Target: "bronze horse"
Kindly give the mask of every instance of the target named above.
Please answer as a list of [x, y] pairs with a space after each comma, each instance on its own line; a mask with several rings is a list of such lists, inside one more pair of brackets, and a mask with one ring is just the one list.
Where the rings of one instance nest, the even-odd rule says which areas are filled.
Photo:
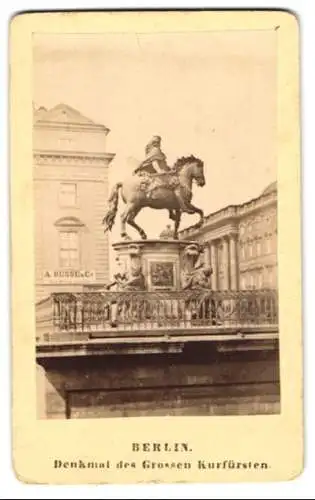
[[192, 195], [192, 184], [195, 180], [197, 185], [201, 187], [205, 185], [204, 168], [203, 162], [199, 159], [191, 155], [192, 156], [179, 158], [169, 172], [156, 174], [134, 175], [122, 182], [117, 182], [112, 191], [108, 201], [108, 210], [103, 219], [103, 223], [105, 226], [104, 232], [112, 229], [118, 209], [119, 191], [121, 188], [121, 195], [122, 199], [127, 206], [121, 216], [121, 237], [126, 239], [128, 236], [126, 232], [126, 222], [138, 231], [142, 239], [146, 239], [147, 235], [143, 229], [137, 225], [134, 219], [143, 207], [149, 207], [155, 209], [167, 209], [169, 212], [169, 216], [174, 222], [174, 239], [178, 239], [178, 229], [180, 224], [181, 214], [184, 212], [191, 214], [198, 213], [200, 218], [195, 227], [200, 227], [203, 223], [204, 219], [204, 215], [202, 210], [196, 207], [191, 203]]

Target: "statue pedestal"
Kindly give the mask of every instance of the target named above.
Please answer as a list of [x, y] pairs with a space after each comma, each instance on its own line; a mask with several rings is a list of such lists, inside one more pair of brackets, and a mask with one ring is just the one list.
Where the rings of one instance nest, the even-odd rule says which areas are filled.
[[181, 290], [181, 271], [183, 267], [183, 252], [186, 247], [195, 242], [183, 240], [175, 240], [152, 239], [148, 240], [136, 240], [115, 242], [112, 246], [124, 269], [128, 274], [133, 267], [140, 266], [145, 279], [146, 291], [152, 291], [162, 290], [173, 291]]

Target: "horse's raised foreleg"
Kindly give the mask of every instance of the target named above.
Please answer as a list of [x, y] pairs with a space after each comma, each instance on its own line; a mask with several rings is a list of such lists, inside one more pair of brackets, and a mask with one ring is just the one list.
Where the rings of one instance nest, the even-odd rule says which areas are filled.
[[180, 210], [176, 210], [175, 213], [175, 217], [174, 234], [174, 239], [178, 239], [178, 231], [180, 223], [181, 217], [181, 212]]
[[[175, 189], [174, 193], [176, 197], [179, 208], [181, 211], [186, 213], [191, 214], [195, 213], [194, 207], [190, 204], [190, 202], [186, 200], [186, 197], [181, 186], [180, 186]], [[172, 220], [176, 220], [175, 218]], [[176, 218], [176, 213], [175, 216]]]
[[169, 210], [169, 218], [173, 221], [177, 220], [176, 219], [176, 215], [175, 210]]
[[140, 208], [137, 208], [131, 207], [129, 211], [128, 212], [126, 220], [128, 224], [132, 227], [137, 230], [140, 235], [142, 239], [147, 239], [147, 236], [144, 230], [139, 226], [138, 226], [134, 220], [135, 216], [136, 217], [140, 210]]
[[201, 227], [203, 225], [204, 221], [204, 214], [203, 210], [200, 209], [189, 202], [187, 202], [187, 208], [191, 214], [194, 213], [198, 213], [200, 217], [199, 221], [198, 222], [195, 226], [197, 228]]

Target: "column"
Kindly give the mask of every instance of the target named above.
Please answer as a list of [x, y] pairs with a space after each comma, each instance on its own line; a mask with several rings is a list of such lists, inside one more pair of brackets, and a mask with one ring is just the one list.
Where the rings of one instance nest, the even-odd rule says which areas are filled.
[[224, 272], [223, 277], [224, 275], [223, 282], [223, 290], [229, 290], [230, 288], [230, 281], [229, 276], [230, 272], [229, 253], [229, 238], [224, 236], [223, 241], [223, 270]]
[[217, 291], [218, 287], [218, 270], [217, 255], [217, 251], [216, 242], [212, 240], [210, 247], [211, 263], [212, 271], [213, 271], [211, 279], [212, 285], [212, 289]]
[[207, 242], [205, 243], [204, 252], [204, 263], [205, 267], [210, 267], [211, 265], [210, 245], [208, 242]]
[[230, 237], [229, 241], [230, 249], [230, 286], [231, 290], [237, 290], [238, 288], [238, 271], [237, 252], [237, 248], [236, 244], [237, 240], [237, 235], [235, 234], [231, 234]]

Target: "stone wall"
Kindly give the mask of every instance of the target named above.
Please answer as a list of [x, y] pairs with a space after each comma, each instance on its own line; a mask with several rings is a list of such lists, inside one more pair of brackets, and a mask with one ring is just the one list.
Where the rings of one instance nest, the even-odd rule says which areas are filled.
[[179, 354], [114, 356], [54, 359], [46, 360], [43, 368], [39, 369], [38, 400], [42, 402], [39, 417], [46, 418], [85, 418], [135, 416], [188, 415], [231, 415], [280, 413], [278, 350], [267, 350], [221, 353], [214, 348], [213, 343], [197, 343], [191, 345]]

